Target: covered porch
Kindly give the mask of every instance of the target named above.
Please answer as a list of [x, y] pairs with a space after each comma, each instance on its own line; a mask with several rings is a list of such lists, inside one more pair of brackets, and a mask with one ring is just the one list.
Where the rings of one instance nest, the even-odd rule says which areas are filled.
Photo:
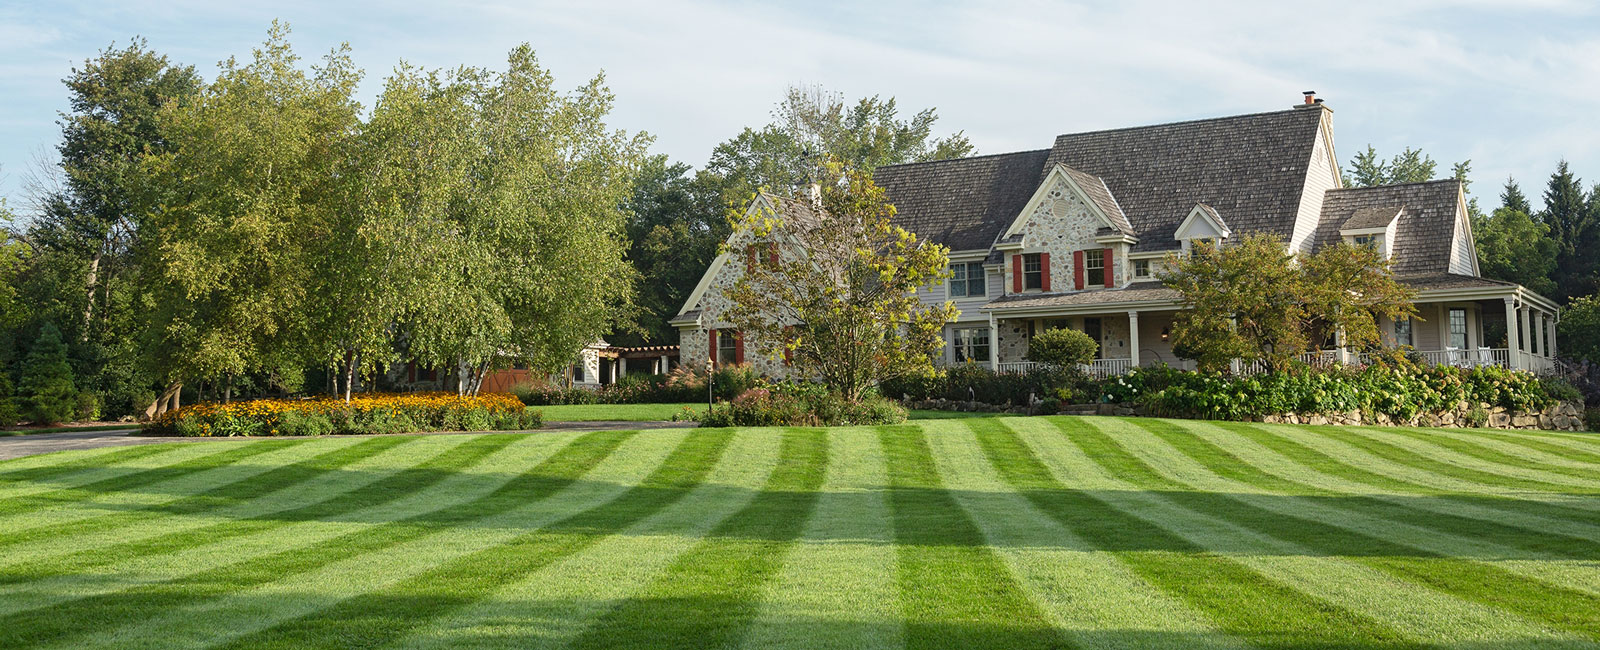
[[[1560, 314], [1556, 304], [1518, 285], [1454, 276], [1418, 286], [1417, 318], [1379, 323], [1386, 348], [1409, 348], [1417, 361], [1433, 365], [1463, 367], [1494, 366], [1543, 374], [1558, 372], [1555, 326]], [[1100, 343], [1098, 358], [1083, 367], [1084, 372], [1100, 378], [1123, 374], [1135, 367], [1161, 365], [1193, 370], [1192, 361], [1178, 358], [1172, 347], [1172, 323], [1180, 308], [1175, 293], [1162, 295], [1163, 289], [1153, 289], [1138, 295], [1140, 300], [1117, 303], [1075, 304], [1066, 299], [1050, 304], [1037, 299], [1012, 305], [990, 303], [987, 324], [987, 365], [999, 373], [1021, 373], [1040, 365], [1027, 357], [1028, 342], [1035, 333], [1062, 326], [1084, 332]], [[1301, 357], [1309, 365], [1368, 364], [1375, 354], [1332, 346]], [[1264, 367], [1236, 362], [1232, 371], [1238, 373], [1260, 372]], [[949, 361], [961, 360], [960, 353], [947, 355]]]

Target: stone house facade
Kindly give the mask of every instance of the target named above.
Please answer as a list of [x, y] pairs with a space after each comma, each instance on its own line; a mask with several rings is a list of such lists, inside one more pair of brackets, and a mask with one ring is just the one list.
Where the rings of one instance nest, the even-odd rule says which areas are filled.
[[[1144, 364], [1189, 365], [1173, 353], [1169, 334], [1174, 315], [1182, 308], [1177, 294], [1154, 279], [1168, 255], [1184, 254], [1197, 239], [1221, 242], [1253, 231], [1279, 235], [1291, 252], [1311, 252], [1340, 241], [1374, 246], [1391, 259], [1397, 277], [1417, 290], [1418, 319], [1382, 323], [1389, 344], [1410, 346], [1429, 362], [1456, 365], [1495, 365], [1539, 371], [1554, 368], [1557, 304], [1523, 287], [1480, 277], [1462, 183], [1452, 180], [1363, 188], [1344, 188], [1334, 148], [1333, 110], [1308, 94], [1304, 103], [1287, 110], [1058, 136], [1048, 149], [881, 167], [874, 176], [898, 210], [894, 221], [923, 239], [949, 247], [952, 278], [918, 292], [925, 303], [953, 302], [962, 313], [945, 331], [944, 363], [980, 363], [1002, 371], [1026, 370], [1028, 338], [1045, 328], [1072, 327], [1099, 340], [1101, 356], [1088, 369], [1096, 374], [1116, 374]], [[725, 331], [723, 289], [735, 282], [743, 270], [729, 255], [714, 261], [672, 324], [679, 329], [684, 363], [703, 363], [715, 353], [724, 361], [756, 363], [761, 372], [779, 376], [787, 371], [780, 361], [725, 344], [720, 351], [711, 347], [715, 331]], [[804, 220], [824, 219], [793, 202], [764, 196], [750, 207]], [[1360, 353], [1329, 348], [1308, 361], [1356, 360]], [[1504, 339], [1485, 340], [1490, 331], [1506, 331]], [[730, 242], [730, 250], [740, 250], [748, 242]]]

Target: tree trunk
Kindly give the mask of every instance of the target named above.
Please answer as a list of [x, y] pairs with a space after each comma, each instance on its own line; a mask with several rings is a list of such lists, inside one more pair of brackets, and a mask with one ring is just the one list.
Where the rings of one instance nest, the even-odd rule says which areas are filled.
[[355, 368], [356, 359], [353, 350], [346, 353], [346, 360], [344, 372], [345, 378], [344, 393], [343, 397], [346, 404], [350, 404]]
[[103, 247], [95, 252], [90, 261], [86, 281], [86, 292], [87, 298], [84, 317], [84, 328], [82, 332], [83, 340], [87, 341], [89, 336], [89, 326], [93, 319], [95, 298], [98, 279], [98, 271], [104, 252]]
[[179, 397], [182, 387], [181, 382], [174, 382], [169, 384], [145, 410], [145, 416], [147, 420], [159, 417], [168, 411], [179, 408]]
[[231, 396], [233, 384], [233, 376], [230, 372], [226, 378], [223, 396], [223, 403], [227, 404], [231, 403]]

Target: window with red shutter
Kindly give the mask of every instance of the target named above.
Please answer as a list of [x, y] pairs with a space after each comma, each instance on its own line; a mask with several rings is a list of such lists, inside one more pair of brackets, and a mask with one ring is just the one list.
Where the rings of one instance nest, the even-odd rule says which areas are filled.
[[1023, 290], [1023, 256], [1019, 252], [1012, 255], [1013, 266], [1013, 293], [1021, 293]]
[[1040, 253], [1041, 281], [1041, 290], [1045, 292], [1051, 291], [1051, 279], [1050, 256], [1048, 252]]
[[744, 340], [741, 332], [733, 332], [734, 352], [734, 364], [743, 364], [745, 360]]
[[1105, 248], [1103, 251], [1103, 283], [1106, 287], [1110, 288], [1114, 287], [1113, 248]]

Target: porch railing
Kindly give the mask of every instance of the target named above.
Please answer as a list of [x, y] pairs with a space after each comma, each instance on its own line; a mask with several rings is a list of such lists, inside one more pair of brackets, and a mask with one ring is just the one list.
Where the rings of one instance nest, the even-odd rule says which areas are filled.
[[[1520, 367], [1538, 374], [1550, 374], [1560, 370], [1560, 363], [1556, 360], [1520, 351], [1514, 351], [1503, 348], [1479, 348], [1412, 351], [1425, 364], [1468, 368], [1483, 366], [1511, 367], [1512, 354], [1518, 354]], [[1135, 366], [1131, 359], [1101, 359], [1080, 366], [1085, 373], [1093, 377], [1102, 378], [1126, 374]], [[1339, 364], [1341, 360], [1338, 350], [1312, 352], [1301, 356], [1300, 360], [1315, 367], [1326, 367]], [[1031, 361], [999, 362], [997, 372], [1004, 374], [1020, 374], [1049, 364]], [[1258, 374], [1268, 371], [1267, 363], [1258, 360], [1250, 362], [1234, 361], [1229, 368], [1233, 374], [1244, 375]], [[1349, 363], [1371, 364], [1377, 355], [1370, 353], [1349, 353], [1348, 358]]]
[[[1087, 364], [1081, 364], [1080, 369], [1090, 376], [1101, 378], [1126, 374], [1133, 366], [1132, 359], [1100, 359]], [[1004, 374], [1022, 374], [1037, 368], [1046, 367], [1050, 364], [1029, 361], [1003, 362], [998, 364], [997, 372]]]

